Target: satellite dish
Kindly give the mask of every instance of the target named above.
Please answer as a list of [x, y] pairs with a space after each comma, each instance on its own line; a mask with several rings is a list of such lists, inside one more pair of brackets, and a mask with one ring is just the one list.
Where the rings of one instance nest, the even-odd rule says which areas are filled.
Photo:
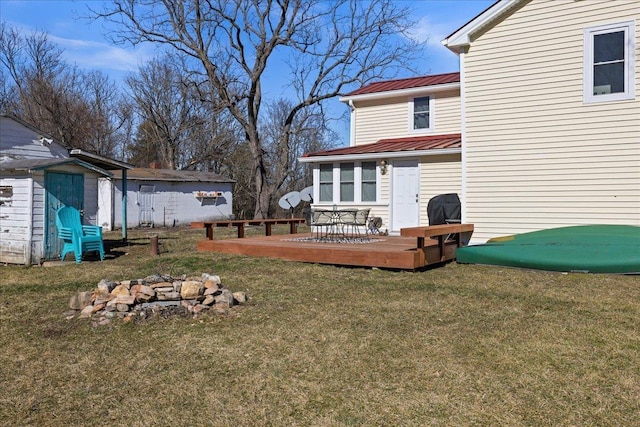
[[296, 207], [301, 201], [300, 193], [296, 191], [292, 191], [284, 195], [279, 199], [278, 204], [281, 208], [286, 209], [292, 209]]
[[313, 190], [313, 186], [310, 186], [305, 188], [300, 191], [300, 199], [303, 201], [309, 202], [313, 203], [313, 196], [312, 198]]

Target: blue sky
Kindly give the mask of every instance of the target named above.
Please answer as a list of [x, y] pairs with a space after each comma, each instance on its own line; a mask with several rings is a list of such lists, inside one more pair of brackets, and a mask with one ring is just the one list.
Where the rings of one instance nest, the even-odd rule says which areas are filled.
[[[0, 19], [22, 31], [29, 32], [36, 30], [46, 32], [52, 42], [57, 43], [64, 51], [64, 59], [80, 68], [88, 70], [96, 69], [110, 75], [115, 81], [120, 82], [127, 73], [135, 71], [139, 66], [155, 55], [157, 51], [153, 46], [145, 45], [135, 48], [110, 45], [105, 36], [108, 29], [101, 23], [78, 18], [87, 14], [87, 5], [100, 9], [101, 1], [71, 0], [0, 0]], [[419, 24], [415, 27], [414, 36], [420, 40], [429, 39], [424, 57], [416, 59], [415, 68], [419, 69], [419, 74], [434, 74], [454, 71], [458, 71], [458, 57], [441, 45], [441, 40], [495, 2], [495, 0], [398, 0], [414, 11], [414, 18]], [[337, 129], [343, 140], [348, 134], [348, 123], [341, 123]], [[347, 109], [336, 100], [330, 108]]]

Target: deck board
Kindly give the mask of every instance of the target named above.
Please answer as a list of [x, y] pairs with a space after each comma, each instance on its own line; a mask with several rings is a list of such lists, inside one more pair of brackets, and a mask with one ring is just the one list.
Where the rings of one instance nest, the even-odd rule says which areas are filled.
[[454, 259], [456, 247], [455, 242], [447, 243], [444, 260], [441, 260], [437, 240], [426, 239], [424, 249], [418, 250], [416, 243], [416, 238], [410, 237], [388, 236], [372, 237], [372, 243], [349, 243], [292, 241], [292, 239], [312, 236], [308, 234], [260, 236], [237, 239], [204, 240], [197, 243], [197, 250], [203, 252], [216, 252], [261, 257], [271, 257], [294, 261], [351, 266], [377, 267], [381, 268], [415, 270], [431, 265]]

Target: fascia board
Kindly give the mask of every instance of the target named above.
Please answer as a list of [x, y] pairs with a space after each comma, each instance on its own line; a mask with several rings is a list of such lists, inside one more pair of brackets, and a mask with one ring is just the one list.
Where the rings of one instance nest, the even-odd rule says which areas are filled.
[[356, 101], [361, 101], [381, 99], [405, 96], [407, 97], [415, 95], [433, 93], [451, 90], [460, 88], [460, 82], [452, 83], [439, 85], [427, 86], [423, 86], [414, 88], [380, 92], [340, 97], [339, 101], [343, 102]]
[[473, 19], [450, 35], [441, 42], [443, 45], [456, 53], [459, 53], [461, 47], [470, 45], [471, 36], [480, 29], [502, 16], [503, 13], [523, 0], [502, 0], [491, 7], [484, 12]]
[[452, 149], [424, 150], [389, 152], [365, 153], [360, 154], [324, 156], [305, 157], [297, 158], [300, 163], [328, 162], [341, 161], [362, 160], [384, 159], [395, 158], [408, 158], [439, 155], [456, 154], [461, 154], [461, 148], [450, 148]]

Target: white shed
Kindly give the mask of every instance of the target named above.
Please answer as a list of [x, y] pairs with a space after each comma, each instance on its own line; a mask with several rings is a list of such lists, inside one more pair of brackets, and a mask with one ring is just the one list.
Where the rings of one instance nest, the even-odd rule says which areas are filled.
[[97, 216], [98, 178], [111, 176], [111, 173], [95, 165], [77, 158], [70, 157], [68, 150], [52, 138], [17, 118], [9, 116], [0, 116], [0, 262], [27, 265], [39, 263], [43, 260], [56, 258], [60, 255], [61, 243], [57, 236], [57, 228], [55, 222], [55, 213], [61, 205], [73, 206], [80, 210], [85, 224], [96, 224]]
[[[193, 221], [201, 221], [219, 219], [229, 219], [233, 217], [232, 202], [233, 181], [218, 174], [206, 172], [143, 168], [135, 168], [127, 171], [127, 227], [148, 226], [171, 226], [186, 225]], [[106, 230], [122, 227], [122, 202], [123, 184], [121, 171], [114, 171], [113, 177], [101, 178], [99, 184], [99, 211], [98, 224]]]

